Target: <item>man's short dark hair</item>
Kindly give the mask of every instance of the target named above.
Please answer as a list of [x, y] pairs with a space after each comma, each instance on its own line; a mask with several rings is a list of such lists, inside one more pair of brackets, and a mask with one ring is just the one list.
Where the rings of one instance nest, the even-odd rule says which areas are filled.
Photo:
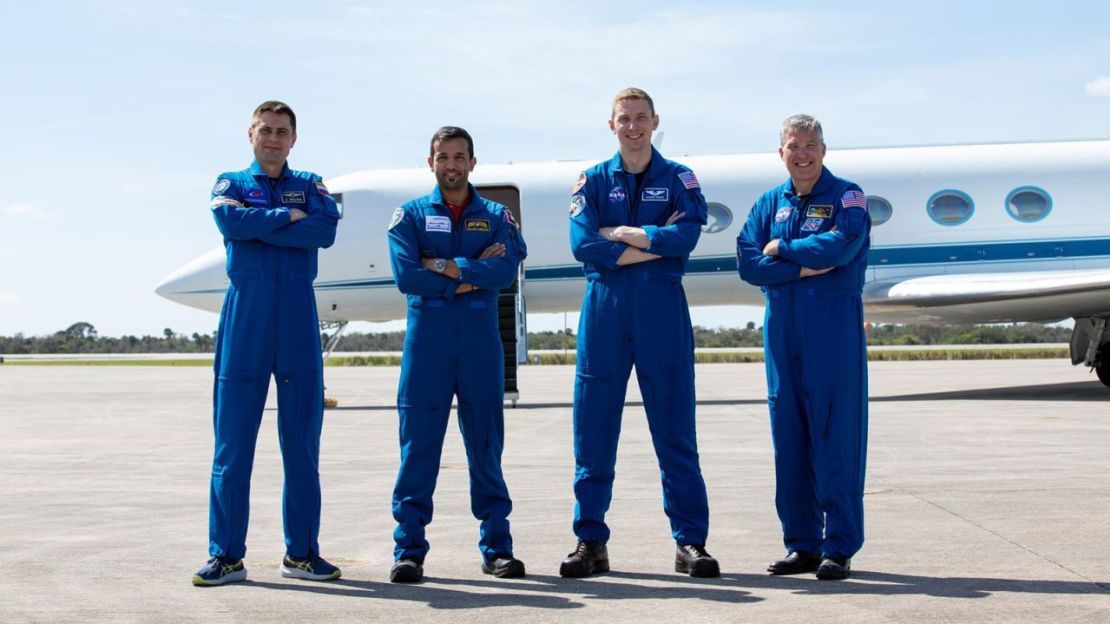
[[457, 138], [462, 138], [466, 140], [468, 148], [469, 158], [474, 159], [474, 149], [472, 137], [466, 130], [460, 127], [450, 126], [444, 126], [437, 130], [430, 141], [429, 156], [434, 156], [435, 150], [435, 143]]
[[263, 113], [268, 112], [287, 115], [290, 119], [292, 131], [296, 133], [296, 115], [290, 106], [282, 101], [271, 100], [261, 103], [255, 110], [252, 116], [252, 128], [256, 125]]

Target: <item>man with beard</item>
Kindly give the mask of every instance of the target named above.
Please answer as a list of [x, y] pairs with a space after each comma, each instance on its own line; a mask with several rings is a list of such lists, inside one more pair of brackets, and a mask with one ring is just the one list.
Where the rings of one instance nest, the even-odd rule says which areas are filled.
[[481, 571], [505, 579], [525, 576], [524, 564], [514, 557], [508, 518], [513, 506], [500, 468], [504, 436], [504, 359], [498, 320], [498, 290], [511, 284], [526, 253], [525, 244], [509, 208], [481, 197], [467, 179], [476, 164], [472, 138], [463, 128], [446, 126], [432, 136], [428, 163], [438, 184], [431, 194], [408, 202], [395, 210], [387, 231], [395, 283], [408, 299], [407, 326], [397, 400], [400, 422], [401, 462], [392, 500], [395, 546], [391, 582], [414, 583], [423, 579], [423, 563], [429, 548], [424, 527], [432, 521], [434, 489], [453, 395], [458, 397], [458, 419], [468, 459], [472, 513], [480, 522]]

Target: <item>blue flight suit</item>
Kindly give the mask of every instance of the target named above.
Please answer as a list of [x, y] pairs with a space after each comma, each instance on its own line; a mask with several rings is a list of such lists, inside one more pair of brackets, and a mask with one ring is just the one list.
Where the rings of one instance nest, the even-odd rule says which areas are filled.
[[[438, 187], [431, 194], [405, 203], [395, 210], [388, 232], [392, 271], [399, 290], [408, 296], [407, 325], [397, 399], [399, 415], [400, 466], [392, 498], [392, 512], [396, 521], [394, 559], [410, 558], [422, 563], [429, 549], [424, 527], [433, 520], [433, 496], [440, 465], [441, 453], [453, 396], [458, 396], [458, 420], [468, 460], [472, 514], [480, 521], [479, 551], [487, 562], [499, 555], [513, 555], [508, 517], [513, 506], [502, 474], [501, 459], [504, 442], [504, 356], [498, 321], [498, 290], [511, 285], [528, 250], [508, 207], [480, 197], [471, 184], [468, 203], [456, 222]], [[458, 280], [422, 267], [421, 258], [452, 258], [462, 273]], [[505, 245], [505, 256], [481, 260], [477, 257], [494, 242]], [[465, 282], [479, 289], [455, 296], [455, 290]]]
[[[280, 179], [270, 179], [256, 161], [246, 170], [221, 174], [212, 191], [212, 212], [226, 246], [229, 283], [220, 317], [215, 350], [214, 416], [215, 448], [211, 480], [209, 531], [209, 555], [239, 559], [244, 556], [249, 512], [249, 490], [255, 447], [271, 375], [276, 378], [279, 437], [284, 468], [283, 521], [287, 554], [301, 559], [319, 551], [320, 491], [318, 461], [323, 405], [321, 344], [313, 283], [317, 273], [317, 250], [333, 244], [340, 212], [317, 174], [284, 167]], [[291, 223], [291, 207], [304, 211], [308, 217]], [[219, 203], [222, 198], [238, 201], [242, 207]]]
[[[649, 167], [640, 175], [624, 172], [620, 153], [582, 173], [573, 193], [570, 210], [570, 243], [575, 258], [582, 262], [587, 282], [578, 329], [577, 362], [573, 412], [576, 504], [572, 529], [580, 541], [608, 542], [610, 530], [603, 520], [611, 502], [618, 440], [629, 374], [634, 363], [662, 479], [664, 510], [669, 519], [673, 537], [679, 545], [705, 543], [708, 530], [708, 502], [696, 444], [693, 335], [686, 297], [681, 282], [691, 253], [707, 220], [707, 205], [695, 176], [687, 167], [665, 159], [653, 148]], [[662, 258], [618, 267], [617, 260], [629, 245], [608, 240], [597, 233], [600, 228], [623, 225], [643, 228], [651, 245], [645, 250]], [[685, 215], [675, 223], [665, 227], [668, 217], [679, 211]]]
[[[763, 289], [766, 300], [764, 332], [768, 394], [776, 473], [776, 504], [787, 550], [812, 552], [831, 557], [852, 557], [863, 545], [863, 499], [867, 434], [867, 353], [861, 294], [870, 244], [870, 222], [864, 194], [858, 185], [836, 177], [825, 168], [809, 195], [796, 196], [790, 179], [762, 195], [755, 203], [737, 240], [740, 278]], [[799, 278], [801, 266], [813, 269], [836, 268], [822, 275]], [[767, 242], [780, 238], [777, 257], [762, 254]]]

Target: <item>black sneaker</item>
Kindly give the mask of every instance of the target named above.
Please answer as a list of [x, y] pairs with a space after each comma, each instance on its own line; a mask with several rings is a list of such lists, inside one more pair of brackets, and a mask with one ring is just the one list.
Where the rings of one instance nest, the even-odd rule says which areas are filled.
[[296, 558], [286, 555], [283, 559], [280, 571], [282, 577], [321, 581], [338, 579], [341, 575], [340, 569], [325, 560], [317, 554], [310, 551], [306, 558]]
[[560, 576], [571, 578], [582, 578], [597, 573], [606, 572], [610, 570], [606, 546], [596, 541], [579, 541], [576, 547], [560, 565]]
[[247, 575], [245, 567], [241, 559], [233, 559], [222, 557], [211, 557], [206, 564], [195, 573], [192, 578], [192, 584], [196, 586], [214, 586], [246, 580]]
[[702, 544], [688, 544], [677, 547], [675, 562], [675, 571], [687, 574], [692, 577], [703, 578], [715, 578], [720, 576], [719, 563], [706, 550]]
[[492, 575], [499, 578], [520, 578], [525, 576], [525, 567], [522, 561], [515, 558], [511, 555], [495, 555], [493, 559], [489, 561], [483, 561], [481, 568], [483, 573]]
[[817, 568], [816, 573], [817, 578], [823, 580], [841, 580], [849, 577], [851, 568], [851, 559], [847, 557], [825, 557]]
[[395, 562], [390, 571], [390, 581], [394, 583], [416, 583], [421, 581], [423, 577], [423, 571], [422, 564], [413, 559], [405, 558]]
[[821, 555], [805, 551], [790, 551], [785, 558], [774, 561], [768, 566], [767, 571], [774, 575], [791, 575], [812, 572], [817, 570], [822, 561]]

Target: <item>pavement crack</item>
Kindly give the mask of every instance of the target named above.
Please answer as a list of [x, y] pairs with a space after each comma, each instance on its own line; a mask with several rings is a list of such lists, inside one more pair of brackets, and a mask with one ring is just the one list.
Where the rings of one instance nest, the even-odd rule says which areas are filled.
[[904, 490], [907, 494], [920, 501], [932, 506], [961, 520], [966, 523], [987, 533], [1059, 568], [1075, 576], [1084, 580], [1105, 591], [1110, 592], [1110, 583], [1100, 582], [1025, 545], [1015, 541], [996, 531], [924, 496], [910, 490]]

